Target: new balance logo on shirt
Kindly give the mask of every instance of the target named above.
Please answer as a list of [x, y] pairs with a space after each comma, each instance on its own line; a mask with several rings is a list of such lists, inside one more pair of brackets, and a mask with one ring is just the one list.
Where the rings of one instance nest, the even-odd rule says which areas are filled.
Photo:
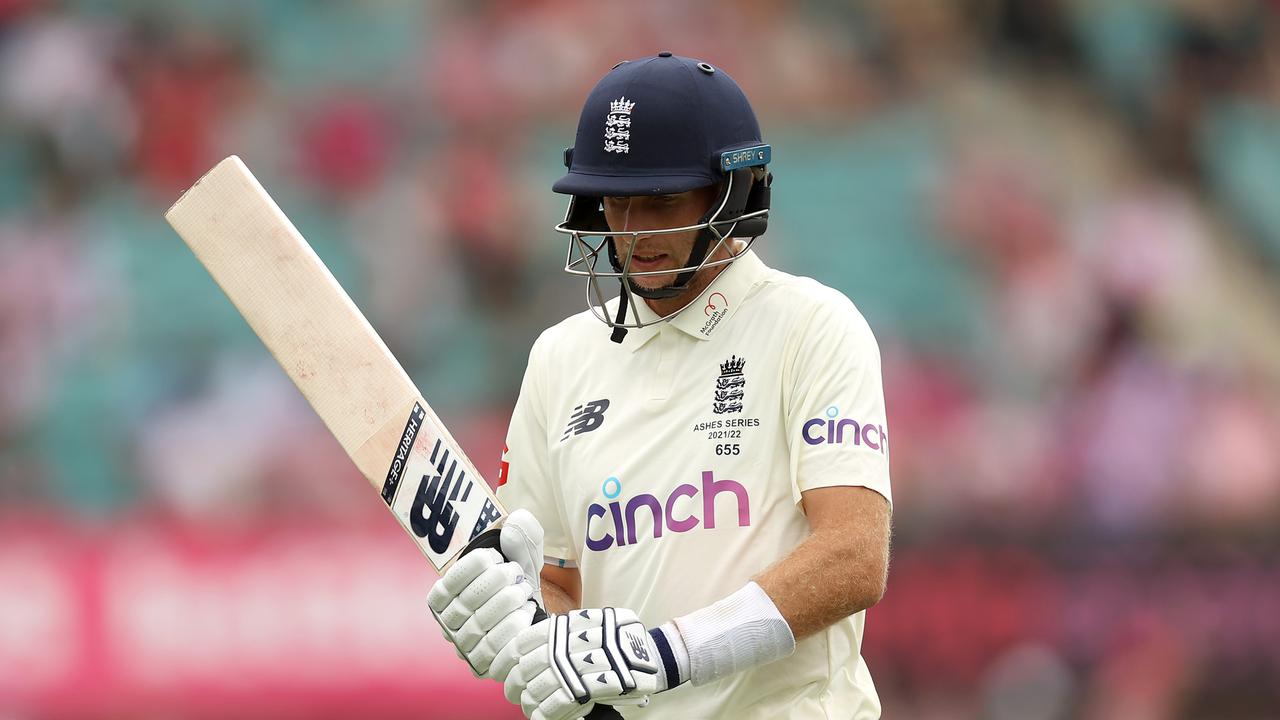
[[604, 421], [604, 414], [611, 403], [608, 399], [592, 400], [586, 404], [575, 407], [561, 439], [561, 443], [571, 435], [579, 435], [593, 431], [601, 427]]

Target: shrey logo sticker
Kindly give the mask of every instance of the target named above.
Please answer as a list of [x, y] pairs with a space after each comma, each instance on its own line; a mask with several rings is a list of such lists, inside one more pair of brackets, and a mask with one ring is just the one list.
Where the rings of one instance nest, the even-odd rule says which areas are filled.
[[629, 145], [631, 121], [631, 113], [635, 105], [635, 101], [628, 101], [625, 96], [610, 102], [610, 110], [605, 122], [604, 143], [604, 151], [622, 154], [629, 154]]
[[732, 355], [730, 359], [721, 364], [721, 373], [716, 382], [716, 387], [714, 395], [713, 410], [716, 414], [723, 414], [741, 412], [743, 408], [745, 381], [744, 371], [745, 359]]

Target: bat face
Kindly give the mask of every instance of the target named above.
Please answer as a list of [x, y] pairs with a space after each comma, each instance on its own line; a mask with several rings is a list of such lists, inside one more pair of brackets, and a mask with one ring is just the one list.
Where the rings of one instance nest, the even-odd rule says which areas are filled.
[[442, 572], [483, 530], [498, 526], [506, 514], [485, 482], [354, 303], [305, 240], [237, 156], [223, 160], [183, 194], [164, 215], [257, 334], [435, 568]]

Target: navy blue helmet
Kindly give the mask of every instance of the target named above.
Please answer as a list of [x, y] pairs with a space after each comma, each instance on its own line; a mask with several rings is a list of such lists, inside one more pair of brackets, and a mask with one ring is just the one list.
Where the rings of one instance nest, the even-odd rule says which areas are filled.
[[[571, 237], [565, 271], [588, 278], [588, 303], [603, 321], [616, 328], [643, 326], [624, 322], [629, 293], [652, 299], [679, 296], [701, 268], [730, 263], [732, 259], [707, 262], [716, 249], [733, 237], [754, 241], [767, 227], [771, 177], [765, 168], [771, 158], [771, 147], [763, 142], [756, 115], [741, 88], [725, 71], [704, 62], [663, 52], [654, 56], [618, 63], [590, 92], [581, 114], [573, 147], [565, 150], [567, 173], [552, 185], [555, 192], [572, 195], [564, 221], [555, 228]], [[601, 203], [604, 197], [675, 194], [716, 184], [720, 189], [702, 221], [689, 227], [628, 231], [634, 236], [699, 230], [690, 256], [668, 288], [644, 288], [630, 281], [630, 257], [619, 258], [605, 219]], [[597, 283], [600, 278], [617, 278], [623, 286], [617, 319], [611, 319], [591, 297], [601, 297]], [[596, 261], [605, 248], [614, 272], [596, 271]]]

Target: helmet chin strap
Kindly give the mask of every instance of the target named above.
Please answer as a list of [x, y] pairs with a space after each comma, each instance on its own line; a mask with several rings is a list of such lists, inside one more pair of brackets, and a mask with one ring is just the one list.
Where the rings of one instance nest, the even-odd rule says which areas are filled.
[[[632, 294], [645, 299], [665, 299], [675, 297], [688, 290], [688, 286], [696, 273], [696, 268], [707, 254], [712, 234], [709, 229], [702, 229], [698, 234], [688, 259], [681, 267], [695, 268], [680, 274], [670, 285], [659, 288], [646, 288], [636, 283], [628, 276], [624, 275], [620, 280], [619, 306], [615, 318], [611, 340], [621, 345], [627, 334], [629, 328], [623, 327], [626, 319], [628, 305], [633, 301]], [[607, 238], [609, 260], [616, 272], [623, 273], [623, 264], [618, 255], [613, 237]], [[629, 205], [624, 227], [629, 220]], [[718, 207], [719, 199], [712, 207]], [[634, 253], [634, 244], [629, 251]], [[715, 210], [709, 210], [709, 215]]]
[[[684, 268], [668, 286], [657, 288], [646, 288], [637, 284], [624, 269], [631, 263], [621, 261], [613, 235], [606, 236], [609, 260], [620, 281], [620, 296], [611, 339], [617, 343], [622, 343], [628, 329], [620, 326], [625, 323], [628, 304], [635, 302], [633, 295], [650, 301], [673, 298], [687, 292], [710, 252], [714, 242], [718, 243], [732, 236], [735, 230], [741, 229], [753, 238], [764, 232], [764, 221], [747, 220], [739, 227], [738, 219], [745, 213], [755, 209], [767, 210], [769, 206], [768, 190], [771, 175], [757, 183], [753, 181], [750, 169], [738, 169], [729, 173], [718, 194], [698, 224], [704, 226], [697, 232], [687, 260], [679, 267]], [[623, 224], [623, 232], [629, 227], [629, 204]], [[722, 234], [714, 227], [729, 224], [727, 232]], [[635, 248], [634, 242], [628, 252], [634, 254]]]
[[[611, 340], [619, 344], [624, 341], [628, 328], [622, 326], [626, 319], [627, 307], [633, 300], [631, 296], [635, 295], [645, 299], [665, 299], [677, 296], [687, 291], [691, 282], [702, 259], [694, 260], [700, 251], [705, 258], [709, 241], [701, 238], [702, 234], [711, 235], [710, 231], [705, 229], [699, 233], [700, 238], [694, 245], [689, 258], [683, 267], [692, 267], [696, 270], [681, 273], [672, 284], [659, 288], [645, 288], [635, 283], [630, 277], [620, 278], [620, 291], [618, 312], [616, 313]], [[612, 236], [608, 240], [610, 261], [618, 272], [622, 272]]]
[[624, 340], [629, 329], [623, 326], [626, 320], [627, 307], [631, 300], [626, 282], [620, 281], [621, 290], [620, 291], [618, 311], [615, 317], [615, 323], [611, 336], [611, 340], [615, 343], [621, 344]]
[[[669, 285], [658, 288], [646, 288], [634, 282], [633, 278], [627, 277], [624, 283], [625, 289], [634, 294], [647, 299], [665, 299], [677, 296], [686, 291], [696, 272], [697, 267], [705, 256], [710, 241], [701, 239], [694, 244], [687, 261], [680, 266], [694, 268], [694, 270], [683, 272]], [[611, 264], [616, 272], [622, 273], [623, 264], [617, 254], [612, 235], [608, 239], [608, 253]], [[705, 233], [710, 234], [708, 230], [703, 230], [699, 234]]]

